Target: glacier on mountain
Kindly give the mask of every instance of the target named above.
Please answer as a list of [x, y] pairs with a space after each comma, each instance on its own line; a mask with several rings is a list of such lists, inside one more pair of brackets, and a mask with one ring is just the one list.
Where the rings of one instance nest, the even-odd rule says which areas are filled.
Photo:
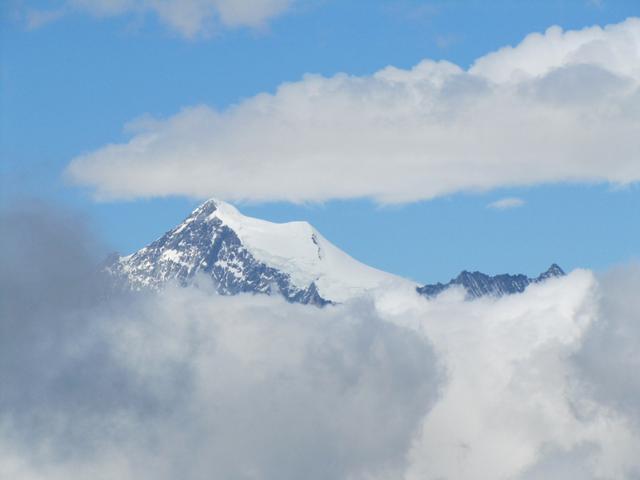
[[178, 226], [147, 246], [129, 256], [111, 258], [106, 268], [115, 277], [134, 289], [150, 288], [155, 289], [172, 280], [184, 285], [191, 283], [201, 274], [211, 277], [218, 293], [230, 295], [246, 292], [257, 293], [281, 293], [288, 301], [321, 305], [333, 302], [343, 302], [371, 290], [394, 284], [409, 284], [409, 281], [360, 263], [333, 245], [307, 222], [274, 223], [245, 216], [230, 204], [212, 198], [197, 208]]

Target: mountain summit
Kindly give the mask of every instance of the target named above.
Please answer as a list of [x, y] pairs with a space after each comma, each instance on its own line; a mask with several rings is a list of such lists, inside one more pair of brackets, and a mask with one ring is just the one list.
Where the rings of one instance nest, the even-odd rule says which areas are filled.
[[333, 302], [342, 302], [385, 284], [408, 281], [362, 264], [333, 245], [307, 222], [274, 223], [245, 216], [230, 204], [212, 198], [199, 206], [179, 225], [149, 245], [129, 256], [113, 258], [106, 268], [109, 272], [128, 283], [131, 288], [158, 288], [168, 281], [176, 281], [183, 285], [189, 284], [200, 274], [210, 277], [219, 293], [230, 295], [244, 292], [261, 293], [281, 293], [288, 301], [321, 305]]

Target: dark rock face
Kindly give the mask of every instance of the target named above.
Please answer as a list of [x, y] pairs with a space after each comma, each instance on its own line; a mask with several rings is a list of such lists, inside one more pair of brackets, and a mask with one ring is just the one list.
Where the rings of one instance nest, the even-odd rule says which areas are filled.
[[216, 211], [216, 202], [210, 200], [198, 208], [180, 225], [149, 245], [128, 257], [111, 257], [105, 269], [119, 282], [134, 290], [146, 288], [157, 289], [167, 282], [175, 281], [184, 286], [192, 283], [197, 275], [204, 275], [211, 278], [218, 293], [225, 295], [232, 295], [243, 293], [281, 294], [290, 302], [322, 306], [330, 302], [320, 296], [314, 282], [304, 287], [294, 285], [288, 274], [273, 268], [257, 260], [242, 244], [235, 232], [211, 214]]
[[420, 294], [430, 298], [435, 297], [443, 291], [452, 286], [461, 286], [466, 290], [468, 299], [478, 298], [484, 296], [491, 296], [498, 297], [523, 292], [527, 286], [533, 283], [541, 282], [547, 279], [565, 275], [565, 272], [556, 264], [552, 264], [548, 270], [542, 273], [537, 277], [531, 278], [521, 274], [514, 275], [506, 274], [502, 274], [494, 276], [490, 276], [480, 272], [473, 272], [463, 271], [455, 278], [446, 283], [427, 284], [416, 289]]

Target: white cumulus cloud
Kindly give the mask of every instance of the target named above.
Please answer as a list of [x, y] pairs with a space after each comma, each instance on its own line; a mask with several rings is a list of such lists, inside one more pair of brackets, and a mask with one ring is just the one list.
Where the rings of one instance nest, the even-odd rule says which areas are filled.
[[73, 182], [92, 188], [99, 199], [118, 199], [175, 195], [203, 198], [214, 196], [232, 200], [305, 202], [366, 197], [383, 203], [408, 202], [459, 192], [555, 182], [607, 182], [624, 186], [640, 179], [640, 19], [631, 18], [619, 24], [566, 32], [554, 26], [542, 34], [531, 34], [515, 47], [507, 47], [478, 59], [468, 71], [448, 62], [425, 60], [408, 71], [390, 66], [365, 77], [340, 74], [330, 77], [306, 75], [302, 80], [281, 85], [274, 93], [262, 93], [220, 111], [205, 105], [189, 107], [169, 118], [138, 120], [127, 126], [132, 136], [126, 143], [108, 145], [73, 159], [66, 173]]
[[77, 12], [86, 13], [99, 18], [130, 14], [155, 14], [162, 23], [183, 36], [191, 38], [209, 31], [216, 22], [228, 27], [262, 27], [271, 19], [285, 12], [292, 4], [294, 0], [68, 0], [54, 10], [31, 10], [26, 13], [27, 26], [32, 29], [55, 20], [68, 13]]

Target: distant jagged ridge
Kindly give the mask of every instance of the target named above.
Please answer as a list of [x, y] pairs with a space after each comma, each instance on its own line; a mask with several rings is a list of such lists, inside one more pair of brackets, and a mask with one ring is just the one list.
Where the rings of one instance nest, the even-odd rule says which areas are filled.
[[416, 288], [418, 293], [427, 297], [431, 298], [436, 296], [445, 290], [453, 286], [461, 286], [466, 290], [468, 299], [472, 299], [487, 296], [499, 297], [523, 292], [531, 283], [538, 283], [551, 278], [566, 275], [560, 266], [554, 263], [544, 272], [534, 278], [521, 274], [512, 275], [508, 274], [502, 274], [491, 276], [477, 271], [473, 272], [465, 271], [461, 272], [457, 277], [444, 284], [443, 283], [429, 284]]

